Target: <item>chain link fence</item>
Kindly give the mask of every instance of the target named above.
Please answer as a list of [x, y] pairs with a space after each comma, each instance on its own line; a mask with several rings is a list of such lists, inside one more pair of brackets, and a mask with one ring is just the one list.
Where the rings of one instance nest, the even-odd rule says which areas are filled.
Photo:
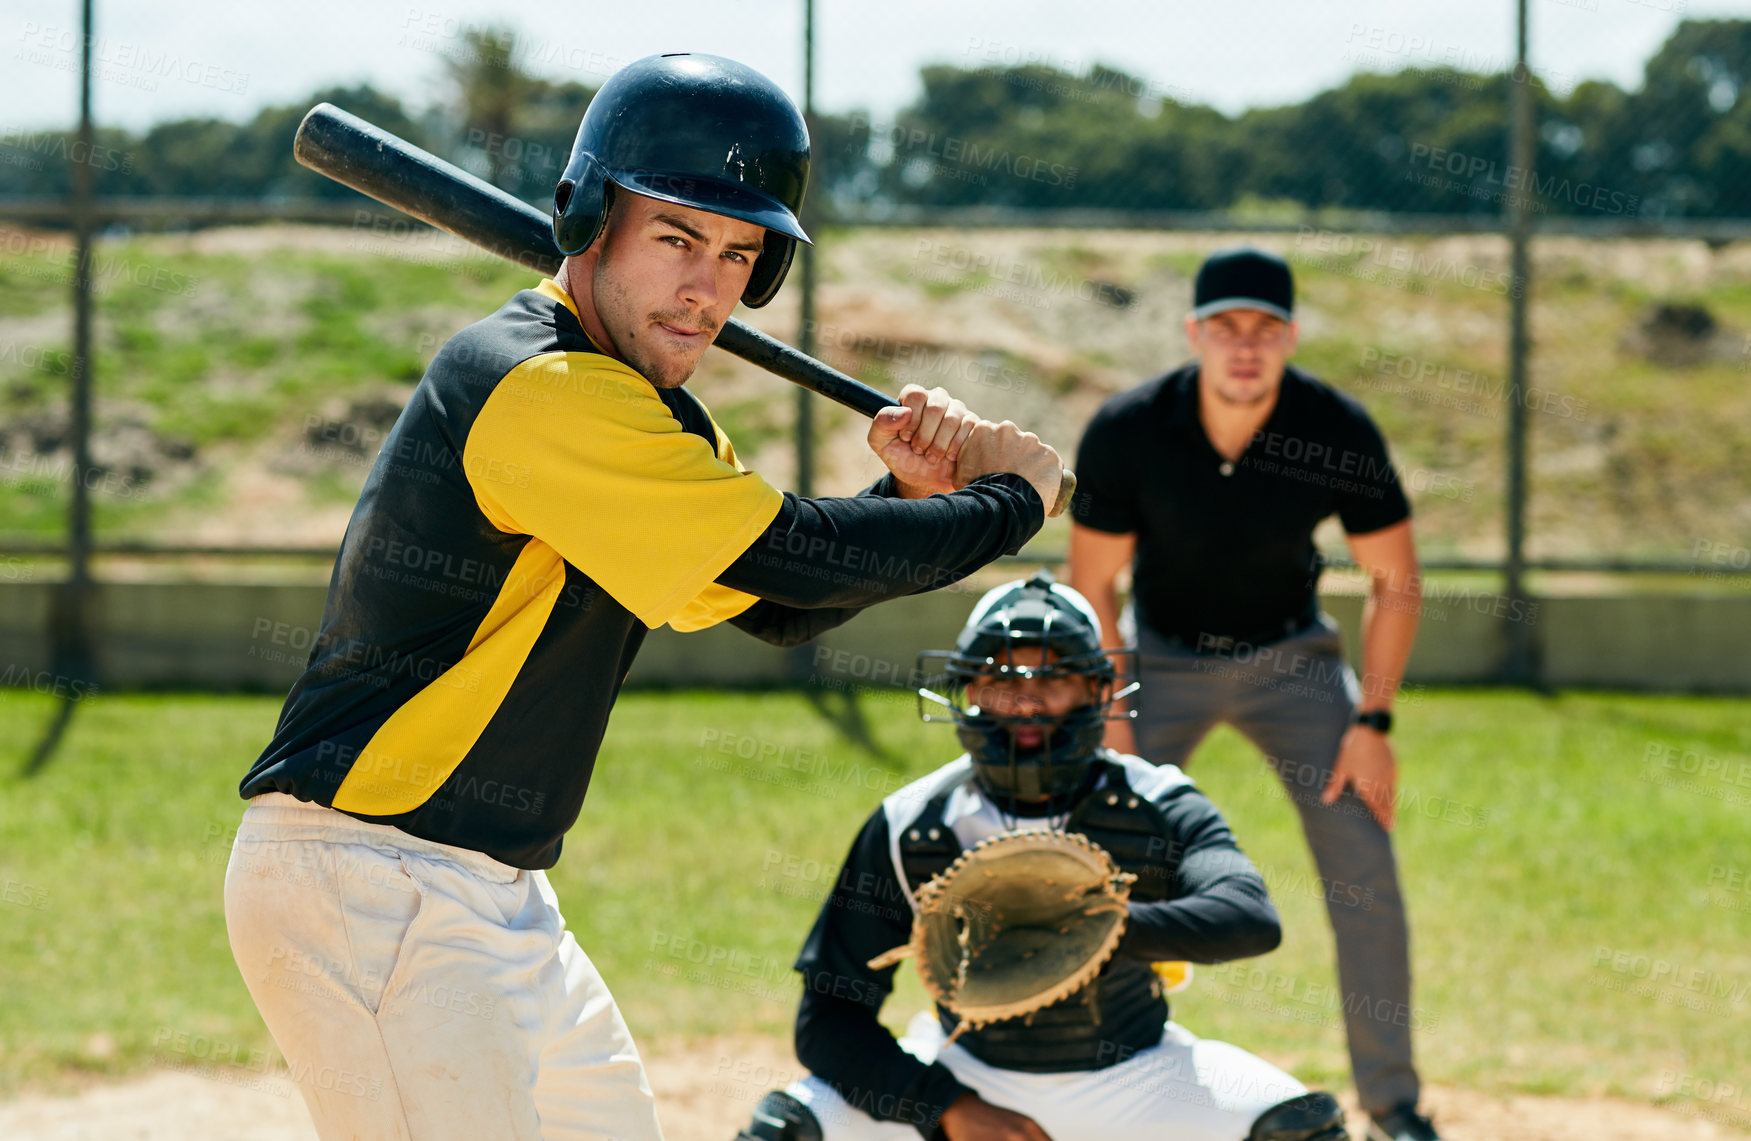
[[[1068, 454], [1101, 399], [1181, 363], [1192, 274], [1211, 249], [1247, 241], [1286, 255], [1297, 274], [1303, 338], [1295, 362], [1362, 400], [1383, 428], [1416, 506], [1421, 546], [1433, 564], [1495, 566], [1505, 558], [1506, 428], [1517, 403], [1528, 422], [1527, 556], [1540, 567], [1657, 569], [1738, 589], [1751, 558], [1751, 490], [1746, 479], [1751, 390], [1751, 21], [1680, 22], [1632, 90], [1473, 56], [1404, 28], [1334, 22], [1331, 46], [1357, 73], [1297, 105], [1223, 114], [1201, 93], [998, 40], [947, 45], [945, 63], [923, 69], [921, 97], [895, 115], [815, 115], [814, 224], [821, 236], [810, 338], [822, 359], [879, 386], [944, 384], [982, 412], [1029, 423]], [[338, 518], [395, 403], [449, 330], [521, 280], [295, 166], [288, 143], [302, 105], [265, 110], [248, 124], [192, 121], [93, 137], [0, 127], [0, 365], [0, 525], [14, 558], [53, 548], [70, 480], [66, 418], [68, 245], [56, 231], [74, 166], [88, 166], [109, 228], [94, 265], [99, 321], [94, 469], [99, 543], [224, 545], [189, 519], [248, 480], [301, 482], [305, 515]], [[528, 78], [517, 66], [535, 46], [479, 29], [447, 32], [435, 47], [457, 88], [446, 107], [418, 115], [367, 87], [317, 93], [436, 150], [530, 201], [541, 201], [563, 166], [577, 118], [600, 74], [565, 83]], [[714, 358], [699, 386], [739, 443], [778, 482], [796, 479], [794, 403], [736, 363]], [[820, 405], [815, 489], [844, 492], [870, 473], [854, 417]], [[254, 219], [338, 221], [329, 238], [230, 244], [197, 232], [210, 222]], [[1535, 160], [1512, 161], [1508, 109], [1518, 87], [1535, 101]], [[1511, 383], [1508, 307], [1523, 294], [1532, 338], [1524, 386]], [[1505, 219], [1518, 206], [1532, 216], [1531, 275], [1513, 275]], [[803, 333], [795, 286], [753, 320], [789, 341]], [[246, 541], [293, 548], [316, 524]]]

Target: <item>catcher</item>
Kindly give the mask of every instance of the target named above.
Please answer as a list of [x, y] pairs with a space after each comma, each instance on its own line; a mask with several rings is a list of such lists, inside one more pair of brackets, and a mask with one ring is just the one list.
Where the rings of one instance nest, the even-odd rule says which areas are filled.
[[[967, 754], [888, 797], [859, 833], [795, 965], [805, 983], [795, 1031], [795, 1052], [811, 1076], [764, 1097], [738, 1141], [901, 1141], [915, 1135], [952, 1141], [1347, 1141], [1339, 1103], [1237, 1046], [1200, 1039], [1170, 1019], [1158, 962], [1220, 962], [1268, 952], [1280, 941], [1279, 920], [1258, 871], [1239, 849], [1219, 811], [1177, 769], [1118, 754], [1100, 745], [1114, 694], [1115, 665], [1101, 648], [1098, 619], [1082, 596], [1043, 574], [993, 589], [975, 607], [952, 653], [940, 654], [943, 695], [920, 693], [947, 706]], [[985, 887], [1005, 871], [977, 864], [987, 853], [1017, 851], [1030, 871], [1011, 872], [1010, 900], [1021, 882], [1070, 883], [1045, 874], [1042, 853], [1071, 868], [1103, 849], [1116, 861], [1109, 890], [1095, 893], [1057, 928], [1009, 926], [1028, 949], [1002, 945], [1006, 913], [993, 915]], [[921, 1016], [899, 1042], [877, 1021], [903, 944], [931, 959], [930, 923], [945, 906], [956, 919], [936, 949], [948, 964], [925, 981], [938, 999], [936, 1019]], [[975, 1016], [968, 1000], [983, 957], [1039, 966], [1033, 990], [1047, 1002], [1018, 1017], [987, 1006]]]

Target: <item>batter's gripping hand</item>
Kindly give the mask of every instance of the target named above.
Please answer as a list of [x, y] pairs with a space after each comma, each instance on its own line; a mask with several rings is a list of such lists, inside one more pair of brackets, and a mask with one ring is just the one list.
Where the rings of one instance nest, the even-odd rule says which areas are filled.
[[900, 405], [883, 410], [873, 418], [867, 443], [894, 475], [904, 498], [924, 498], [931, 494], [952, 492], [965, 484], [954, 481], [961, 449], [980, 421], [964, 404], [939, 387], [928, 391], [911, 383], [900, 391]]
[[955, 487], [961, 487], [982, 476], [1000, 473], [1020, 474], [1034, 486], [1049, 514], [1060, 514], [1066, 505], [1066, 491], [1074, 491], [1056, 450], [1008, 420], [996, 424], [981, 420], [960, 449], [955, 475]]

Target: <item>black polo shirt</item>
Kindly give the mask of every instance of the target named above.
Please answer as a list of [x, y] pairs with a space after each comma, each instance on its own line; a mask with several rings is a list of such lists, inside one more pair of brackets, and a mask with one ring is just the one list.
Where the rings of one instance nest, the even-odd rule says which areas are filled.
[[1197, 361], [1108, 400], [1091, 420], [1080, 445], [1076, 467], [1079, 485], [1073, 508], [1075, 522], [1098, 531], [1137, 534], [1133, 594], [1138, 624], [1202, 650], [1222, 649], [1226, 641], [1260, 643], [1278, 640], [1312, 623], [1318, 615], [1317, 581], [1324, 564], [1311, 538], [1318, 523], [1335, 512], [1350, 535], [1373, 532], [1407, 519], [1411, 511], [1378, 430], [1359, 403], [1291, 365], [1287, 370], [1269, 418], [1236, 462], [1226, 462], [1206, 437], [1198, 412]]

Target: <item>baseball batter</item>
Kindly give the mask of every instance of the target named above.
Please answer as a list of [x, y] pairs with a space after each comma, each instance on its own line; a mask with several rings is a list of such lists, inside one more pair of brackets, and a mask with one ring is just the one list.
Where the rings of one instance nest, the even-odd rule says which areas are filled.
[[[948, 660], [943, 683], [965, 755], [888, 797], [859, 833], [796, 963], [805, 983], [795, 1032], [795, 1052], [811, 1076], [765, 1098], [738, 1141], [930, 1141], [1339, 1141], [1348, 1137], [1338, 1102], [1236, 1046], [1203, 1039], [1171, 1020], [1155, 962], [1217, 962], [1269, 952], [1280, 940], [1278, 917], [1259, 873], [1235, 842], [1220, 812], [1178, 771], [1101, 747], [1116, 675], [1095, 612], [1081, 595], [1043, 575], [995, 588], [976, 605]], [[983, 839], [1017, 830], [1054, 829], [1086, 836], [1134, 875], [1124, 939], [1095, 980], [1070, 997], [1028, 1015], [961, 1031], [951, 1010], [916, 1021], [899, 1043], [878, 1021], [896, 969], [869, 964], [909, 936], [919, 889]]]
[[880, 601], [949, 583], [1027, 542], [1059, 489], [1058, 456], [1029, 433], [981, 420], [944, 393], [911, 388], [871, 425], [868, 441], [891, 471], [860, 497], [806, 500], [780, 491], [740, 465], [730, 441], [683, 385], [739, 300], [758, 307], [776, 294], [803, 231], [797, 219], [808, 171], [808, 135], [796, 107], [764, 76], [726, 59], [680, 54], [642, 59], [610, 79], [591, 102], [555, 201], [555, 237], [568, 256], [558, 272], [451, 339], [437, 355], [378, 455], [342, 543], [316, 644], [268, 745], [240, 785], [246, 808], [225, 881], [226, 916], [236, 962], [324, 1138], [659, 1138], [651, 1091], [635, 1046], [605, 985], [567, 930], [546, 876], [582, 806], [606, 720], [646, 630], [666, 624], [685, 632], [726, 621], [770, 642], [792, 646]]

